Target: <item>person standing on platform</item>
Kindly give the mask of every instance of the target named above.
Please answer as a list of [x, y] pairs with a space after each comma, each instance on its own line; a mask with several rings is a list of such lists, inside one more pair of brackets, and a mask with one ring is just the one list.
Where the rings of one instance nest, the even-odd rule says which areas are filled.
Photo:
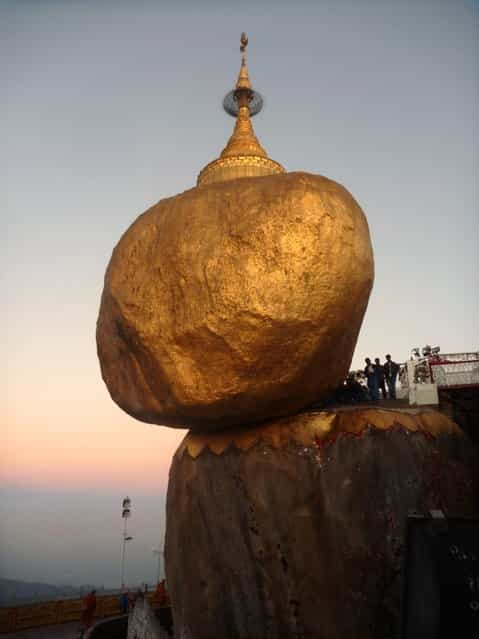
[[387, 353], [386, 357], [386, 361], [384, 367], [384, 371], [387, 384], [391, 400], [392, 399], [396, 399], [396, 382], [399, 370], [399, 365], [391, 360], [391, 355]]
[[158, 603], [160, 607], [165, 605], [166, 601], [166, 592], [165, 579], [162, 580], [157, 583], [156, 594], [156, 596]]
[[96, 590], [92, 590], [88, 595], [85, 600], [85, 607], [82, 614], [81, 620], [83, 633], [89, 628], [93, 625], [94, 617], [96, 609], [97, 602], [96, 597]]
[[129, 594], [127, 589], [123, 589], [120, 595], [119, 602], [120, 614], [127, 614], [128, 612], [129, 598]]
[[376, 373], [374, 367], [371, 362], [370, 358], [365, 358], [366, 365], [364, 371], [365, 377], [366, 375], [367, 384], [371, 400], [375, 401], [379, 399], [378, 385]]
[[374, 366], [375, 372], [377, 378], [378, 390], [378, 399], [379, 397], [379, 390], [381, 390], [382, 396], [383, 399], [387, 399], [387, 394], [385, 380], [385, 374], [384, 367], [380, 363], [380, 359], [375, 357], [375, 362]]

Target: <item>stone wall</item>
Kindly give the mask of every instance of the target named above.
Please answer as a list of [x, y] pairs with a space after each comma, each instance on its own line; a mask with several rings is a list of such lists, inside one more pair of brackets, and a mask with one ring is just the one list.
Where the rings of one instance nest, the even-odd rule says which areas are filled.
[[479, 448], [479, 386], [475, 386], [458, 388], [443, 388], [439, 390], [439, 400], [440, 404], [439, 409], [459, 425], [468, 435], [475, 446]]
[[159, 620], [147, 599], [138, 599], [129, 618], [127, 639], [170, 639], [171, 637], [161, 625]]

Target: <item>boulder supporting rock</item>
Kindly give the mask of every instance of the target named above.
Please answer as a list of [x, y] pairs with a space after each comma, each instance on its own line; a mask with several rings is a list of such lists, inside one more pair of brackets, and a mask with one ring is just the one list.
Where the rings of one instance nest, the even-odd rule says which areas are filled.
[[214, 434], [188, 434], [175, 455], [170, 474], [167, 505], [166, 571], [173, 608], [175, 636], [197, 639], [353, 639], [396, 639], [399, 635], [400, 595], [400, 573], [406, 519], [409, 511], [425, 513], [432, 509], [442, 509], [449, 515], [471, 515], [478, 509], [478, 488], [473, 448], [458, 427], [446, 417], [429, 409], [385, 410], [371, 408], [343, 409], [304, 413], [250, 429]]

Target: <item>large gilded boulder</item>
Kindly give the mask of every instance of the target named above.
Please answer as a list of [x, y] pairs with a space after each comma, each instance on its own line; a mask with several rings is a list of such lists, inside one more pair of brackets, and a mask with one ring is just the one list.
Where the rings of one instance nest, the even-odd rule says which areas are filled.
[[146, 422], [204, 430], [213, 430], [290, 414], [320, 398], [346, 377], [373, 282], [373, 257], [366, 218], [357, 203], [344, 187], [324, 177], [299, 172], [265, 177], [245, 178], [199, 187], [160, 202], [140, 216], [124, 234], [113, 253], [106, 275], [97, 329], [97, 343], [103, 377], [115, 402], [131, 415]]

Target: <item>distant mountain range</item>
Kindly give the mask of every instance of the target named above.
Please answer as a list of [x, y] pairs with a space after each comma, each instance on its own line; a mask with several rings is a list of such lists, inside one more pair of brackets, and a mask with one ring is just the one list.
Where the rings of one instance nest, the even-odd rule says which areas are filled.
[[[0, 578], [0, 606], [13, 605], [38, 601], [44, 601], [58, 599], [66, 597], [76, 597], [84, 595], [96, 586], [88, 584], [78, 587], [67, 585], [60, 586], [37, 582], [27, 582], [9, 579]], [[97, 587], [98, 595], [103, 589]]]

